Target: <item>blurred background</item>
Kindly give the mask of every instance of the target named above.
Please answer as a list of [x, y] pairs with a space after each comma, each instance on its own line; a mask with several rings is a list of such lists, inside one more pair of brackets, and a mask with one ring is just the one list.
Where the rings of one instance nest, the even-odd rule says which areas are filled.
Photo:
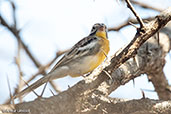
[[[106, 24], [109, 28], [113, 27], [117, 27], [126, 21], [130, 18], [134, 18], [130, 10], [126, 7], [126, 3], [119, 0], [10, 0], [0, 0], [0, 16], [6, 21], [9, 26], [15, 26], [14, 18], [16, 15], [16, 27], [19, 31], [19, 36], [24, 43], [26, 47], [30, 52], [35, 59], [40, 63], [38, 66], [45, 66], [55, 58], [57, 53], [66, 50], [70, 48], [76, 43], [84, 37], [86, 37], [90, 32], [92, 25], [96, 23], [102, 23]], [[20, 75], [22, 75], [24, 80], [27, 81], [40, 70], [34, 63], [23, 48], [19, 48], [18, 40], [14, 34], [10, 32], [7, 28], [0, 24], [0, 104], [6, 103], [10, 97], [9, 89], [7, 80], [9, 79], [10, 88], [12, 93], [15, 93], [15, 88], [18, 88], [19, 83], [21, 83]], [[157, 95], [154, 91], [153, 85], [147, 79], [146, 75], [143, 75], [135, 79], [135, 86], [132, 81], [131, 81], [125, 85], [120, 87], [110, 95], [112, 97], [134, 99], [138, 99], [142, 98], [141, 88], [143, 89], [146, 97], [153, 99], [158, 99]], [[131, 40], [135, 34], [136, 30], [133, 26], [129, 25], [120, 29], [116, 31], [112, 31], [108, 32], [110, 42], [110, 46], [111, 50], [108, 56], [113, 54]], [[153, 17], [160, 13], [160, 10], [166, 9], [167, 7], [171, 6], [171, 0], [136, 0], [139, 2], [155, 8], [159, 10], [151, 9], [141, 7], [141, 5], [134, 4], [134, 7], [139, 15], [143, 18], [148, 18]], [[72, 86], [79, 81], [83, 79], [83, 77], [73, 78], [69, 77], [54, 80], [56, 86], [58, 90], [62, 91], [67, 90], [68, 86]], [[164, 72], [167, 77], [170, 85], [171, 83], [171, 72], [169, 71], [171, 67], [171, 58], [169, 54], [166, 57], [166, 64], [164, 68]], [[49, 83], [43, 97], [48, 97], [52, 96], [51, 90], [56, 94], [57, 94]], [[28, 101], [32, 100], [36, 98], [36, 97], [32, 92], [22, 99]], [[39, 79], [42, 75], [40, 74], [34, 79], [29, 83], [29, 85]], [[61, 57], [59, 57], [50, 67], [46, 69], [47, 73]], [[41, 93], [43, 86], [42, 86], [35, 90], [37, 93]], [[15, 16], [14, 15], [14, 8], [15, 10]], [[15, 63], [18, 62], [19, 66]], [[24, 86], [23, 88], [28, 87]], [[14, 2], [14, 6], [12, 5]]]

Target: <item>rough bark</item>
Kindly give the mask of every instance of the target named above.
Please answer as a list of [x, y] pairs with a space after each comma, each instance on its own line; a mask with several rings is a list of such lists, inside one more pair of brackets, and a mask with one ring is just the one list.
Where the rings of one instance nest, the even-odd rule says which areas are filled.
[[[165, 101], [148, 99], [130, 100], [121, 99], [113, 98], [109, 98], [102, 95], [98, 95], [100, 96], [94, 96], [92, 101], [92, 98], [91, 101], [91, 106], [89, 105], [90, 101], [86, 101], [83, 103], [84, 105], [82, 109], [79, 109], [77, 105], [74, 100], [70, 100], [66, 103], [62, 102], [63, 101], [62, 97], [61, 99], [54, 97], [53, 97], [46, 99], [42, 99], [36, 100], [32, 102], [29, 102], [17, 105], [17, 107], [15, 108], [11, 105], [6, 105], [0, 106], [0, 110], [5, 113], [12, 114], [12, 112], [18, 112], [14, 114], [18, 114], [65, 114], [81, 114], [79, 113], [86, 114], [170, 114], [171, 112], [171, 101]], [[61, 107], [60, 103], [65, 104]], [[72, 104], [70, 103], [74, 103], [74, 105]], [[69, 106], [69, 110], [68, 108]]]
[[[154, 87], [156, 92], [157, 92], [159, 99], [163, 100], [167, 100], [171, 99], [171, 91], [167, 88], [169, 88], [168, 80], [167, 80], [165, 75], [163, 71], [163, 68], [165, 64], [165, 54], [160, 54], [161, 59], [154, 63], [150, 65], [150, 68], [152, 69], [148, 69], [147, 68], [146, 73], [148, 76], [149, 81], [151, 81]], [[170, 47], [169, 43], [164, 43], [166, 42], [170, 42], [171, 40], [171, 30], [170, 26], [171, 22], [169, 23], [168, 23], [167, 27], [164, 28], [160, 33], [158, 37], [159, 37], [159, 42], [163, 42], [161, 46], [161, 48], [164, 47], [165, 49], [161, 50], [167, 52], [170, 50], [171, 46]], [[166, 41], [165, 37], [170, 37], [170, 39], [167, 39]]]

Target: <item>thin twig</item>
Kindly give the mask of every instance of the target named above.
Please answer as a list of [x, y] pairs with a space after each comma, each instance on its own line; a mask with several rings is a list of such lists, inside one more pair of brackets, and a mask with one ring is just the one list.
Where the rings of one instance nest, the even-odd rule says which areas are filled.
[[[16, 25], [10, 26], [8, 25], [6, 21], [5, 21], [1, 15], [0, 16], [0, 21], [3, 26], [7, 27], [10, 32], [12, 32], [13, 35], [17, 38], [18, 42], [22, 41], [21, 42], [23, 48], [31, 59], [36, 66], [36, 67], [41, 68], [42, 68], [42, 65], [36, 60], [28, 49], [27, 47], [21, 39], [21, 36], [19, 35], [19, 31], [17, 30]], [[53, 59], [48, 65], [41, 70], [39, 71], [41, 72], [36, 73], [36, 75], [34, 75], [31, 79], [30, 81], [29, 79], [29, 82], [36, 77], [36, 76], [40, 74], [45, 74], [45, 68], [49, 67], [56, 59]], [[14, 24], [16, 24], [16, 14], [15, 16], [16, 12], [15, 14], [16, 9], [15, 5], [12, 1], [11, 3], [13, 10], [13, 16]], [[62, 54], [64, 54], [62, 53], [66, 51], [60, 51], [59, 53], [58, 51], [56, 58], [57, 58]], [[55, 88], [54, 88], [55, 90], [57, 89]]]
[[54, 97], [55, 95], [51, 89], [49, 89], [51, 92]]
[[149, 92], [155, 92], [155, 90], [143, 89], [141, 89], [141, 90]]
[[[30, 90], [36, 95], [39, 99], [39, 95], [33, 90]], [[27, 86], [29, 87], [29, 85], [22, 77], [22, 79]]]
[[[30, 76], [32, 77], [25, 82], [29, 83], [34, 79], [40, 74], [41, 74], [50, 66], [54, 63], [57, 58], [68, 51], [69, 50], [65, 50], [63, 51], [58, 51], [55, 58], [51, 60], [48, 64], [43, 67], [39, 68], [39, 71], [35, 74], [32, 76]], [[56, 92], [61, 92], [61, 91], [52, 81], [52, 84], [50, 80], [50, 83], [53, 88]], [[15, 96], [17, 94], [18, 88], [15, 88], [15, 93], [14, 91], [13, 96]], [[7, 101], [3, 104], [9, 104], [10, 100], [9, 98], [8, 100], [5, 100]], [[24, 82], [23, 86], [27, 85], [25, 83]]]
[[7, 23], [2, 17], [0, 14], [0, 21], [3, 26], [8, 28], [9, 31], [15, 36], [17, 40], [21, 40], [21, 45], [22, 43], [23, 48], [26, 52], [30, 58], [36, 66], [36, 67], [40, 67], [41, 66], [39, 62], [34, 58], [30, 51], [25, 44], [21, 39], [22, 39], [20, 35], [19, 36], [19, 31], [15, 29], [17, 28], [10, 27]]
[[10, 95], [10, 99], [11, 99], [13, 105], [15, 105], [14, 101], [11, 90], [10, 84], [8, 76], [7, 75], [7, 80], [9, 91]]
[[131, 22], [128, 23], [134, 27], [134, 28], [138, 29], [138, 26], [137, 26]]
[[144, 3], [138, 1], [132, 0], [131, 1], [131, 3], [141, 6], [143, 8], [151, 9], [159, 12], [163, 11], [163, 9], [157, 8]]
[[43, 96], [45, 89], [48, 83], [47, 81], [44, 87], [40, 96], [41, 98]]
[[129, 0], [125, 0], [127, 4], [127, 6], [132, 12], [136, 18], [140, 25], [141, 30], [143, 28], [144, 28], [145, 25], [144, 24], [142, 20], [136, 12], [132, 5], [131, 4]]
[[[34, 79], [35, 79], [37, 75], [42, 74], [44, 71], [45, 73], [45, 70], [53, 64], [57, 58], [68, 51], [69, 50], [66, 50], [62, 51], [58, 51], [55, 58], [50, 61], [49, 63], [44, 66], [39, 68], [39, 71], [30, 78], [27, 82], [28, 83]], [[58, 88], [57, 89], [54, 83], [50, 81], [51, 86], [53, 87], [56, 92], [61, 92]]]
[[142, 98], [143, 99], [145, 99], [145, 94], [143, 90], [141, 88]]
[[7, 28], [8, 28], [8, 29], [15, 37], [18, 41], [19, 43], [19, 39], [20, 40], [24, 50], [25, 50], [28, 55], [33, 62], [36, 66], [36, 67], [40, 67], [41, 65], [33, 56], [30, 51], [22, 40], [21, 36], [19, 34], [20, 31], [17, 29], [17, 25], [15, 24], [17, 24], [16, 17], [16, 7], [13, 1], [10, 1], [13, 11], [13, 15], [12, 13], [13, 17], [13, 22], [15, 23], [11, 26], [5, 21], [1, 15], [0, 16], [0, 21], [3, 26]]
[[[19, 74], [19, 82], [17, 90], [17, 92], [18, 94], [23, 86], [23, 85], [22, 81], [23, 83], [22, 78], [23, 74], [21, 69], [20, 60], [20, 52], [21, 46], [21, 42], [19, 39], [18, 44], [18, 53], [16, 59], [15, 57], [15, 62], [18, 68]], [[22, 97], [19, 97], [19, 101], [22, 102]]]
[[17, 27], [16, 14], [16, 7], [14, 2], [10, 0], [9, 0], [11, 4], [13, 13], [12, 12], [13, 16], [13, 24], [14, 22], [13, 26], [14, 28], [18, 28]]
[[[116, 27], [112, 27], [108, 28], [108, 31], [118, 31], [124, 27], [130, 25], [130, 22], [134, 24], [138, 24], [138, 21], [136, 19], [132, 19], [128, 18], [129, 19], [118, 26]], [[146, 22], [153, 20], [151, 19], [154, 19], [154, 17], [151, 17], [142, 19], [145, 23]]]
[[50, 61], [49, 63], [44, 66], [40, 67], [38, 72], [31, 77], [27, 82], [28, 83], [34, 79], [35, 79], [36, 76], [43, 73], [44, 71], [45, 73], [45, 70], [51, 66], [55, 61], [58, 57], [67, 52], [69, 50], [65, 50], [63, 51], [58, 51], [55, 58]]

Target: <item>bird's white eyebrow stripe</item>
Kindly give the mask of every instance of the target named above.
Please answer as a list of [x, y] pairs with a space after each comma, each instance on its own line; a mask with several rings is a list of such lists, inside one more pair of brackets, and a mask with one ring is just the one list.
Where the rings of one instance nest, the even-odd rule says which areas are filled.
[[93, 47], [97, 44], [97, 41], [95, 40], [82, 47], [81, 48], [80, 46], [78, 50], [82, 50], [89, 49]]

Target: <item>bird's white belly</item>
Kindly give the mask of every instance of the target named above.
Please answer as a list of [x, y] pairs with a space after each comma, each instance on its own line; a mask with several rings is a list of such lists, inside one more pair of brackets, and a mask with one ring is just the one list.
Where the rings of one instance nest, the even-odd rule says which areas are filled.
[[80, 61], [78, 59], [77, 63], [71, 65], [70, 69], [73, 69], [70, 71], [73, 71], [68, 74], [73, 77], [80, 76], [89, 72], [93, 69], [91, 69], [92, 64], [96, 63], [98, 58], [95, 56], [88, 56], [86, 57]]

